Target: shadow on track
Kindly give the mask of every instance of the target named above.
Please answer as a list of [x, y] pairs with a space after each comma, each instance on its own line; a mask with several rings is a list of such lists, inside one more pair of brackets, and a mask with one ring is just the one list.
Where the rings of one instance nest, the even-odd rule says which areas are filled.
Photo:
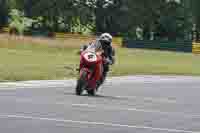
[[123, 98], [119, 97], [111, 96], [102, 95], [98, 95], [98, 94], [94, 96], [88, 95], [89, 94], [84, 94], [80, 96], [78, 96], [74, 93], [68, 92], [64, 92], [64, 95], [69, 96], [85, 97], [89, 98], [93, 98], [98, 99], [96, 98], [101, 99], [99, 98], [110, 100], [129, 100], [129, 98], [121, 97]]

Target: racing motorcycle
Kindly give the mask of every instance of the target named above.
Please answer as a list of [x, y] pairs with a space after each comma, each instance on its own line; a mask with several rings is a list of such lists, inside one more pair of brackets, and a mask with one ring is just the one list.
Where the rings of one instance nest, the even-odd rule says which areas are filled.
[[91, 50], [85, 50], [80, 53], [80, 63], [79, 74], [77, 82], [76, 90], [76, 95], [82, 95], [83, 91], [86, 90], [88, 94], [93, 96], [96, 95], [97, 90], [97, 86], [99, 82], [102, 77], [103, 73], [103, 63], [105, 63], [105, 59], [103, 55], [103, 50], [97, 50], [99, 51]]

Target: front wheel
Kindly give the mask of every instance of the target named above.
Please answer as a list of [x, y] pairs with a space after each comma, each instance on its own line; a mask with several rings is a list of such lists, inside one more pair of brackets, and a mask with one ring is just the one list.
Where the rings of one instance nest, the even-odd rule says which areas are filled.
[[87, 93], [92, 96], [95, 96], [96, 94], [96, 89], [90, 89], [92, 90], [87, 90]]
[[87, 76], [87, 72], [83, 71], [81, 77], [78, 79], [76, 89], [76, 95], [81, 95], [84, 90], [85, 85], [85, 83], [86, 85], [85, 80]]

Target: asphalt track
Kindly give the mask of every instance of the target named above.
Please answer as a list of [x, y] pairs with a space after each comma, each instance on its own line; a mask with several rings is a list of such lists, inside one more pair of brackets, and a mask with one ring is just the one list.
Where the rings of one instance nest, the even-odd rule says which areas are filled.
[[31, 81], [12, 83], [0, 83], [0, 132], [3, 133], [200, 133], [200, 77], [194, 77], [158, 76], [133, 76], [131, 77], [119, 77], [110, 79], [109, 78], [96, 97], [90, 97], [86, 95], [82, 96], [78, 96], [74, 95], [75, 80], [48, 81]]

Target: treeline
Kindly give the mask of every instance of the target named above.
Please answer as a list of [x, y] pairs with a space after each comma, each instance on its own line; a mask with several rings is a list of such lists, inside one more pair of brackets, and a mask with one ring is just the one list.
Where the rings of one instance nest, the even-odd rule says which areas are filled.
[[114, 35], [129, 37], [137, 39], [143, 39], [147, 40], [154, 39], [165, 39], [169, 40], [184, 39], [191, 39], [191, 35], [194, 30], [200, 29], [200, 17], [199, 10], [200, 0], [50, 0], [0, 0], [0, 26], [2, 27], [8, 25], [12, 27], [19, 27], [20, 23], [22, 24], [21, 29], [26, 26], [24, 21], [28, 21], [28, 25], [26, 30], [35, 31], [68, 32], [84, 33], [83, 34], [108, 32]]

